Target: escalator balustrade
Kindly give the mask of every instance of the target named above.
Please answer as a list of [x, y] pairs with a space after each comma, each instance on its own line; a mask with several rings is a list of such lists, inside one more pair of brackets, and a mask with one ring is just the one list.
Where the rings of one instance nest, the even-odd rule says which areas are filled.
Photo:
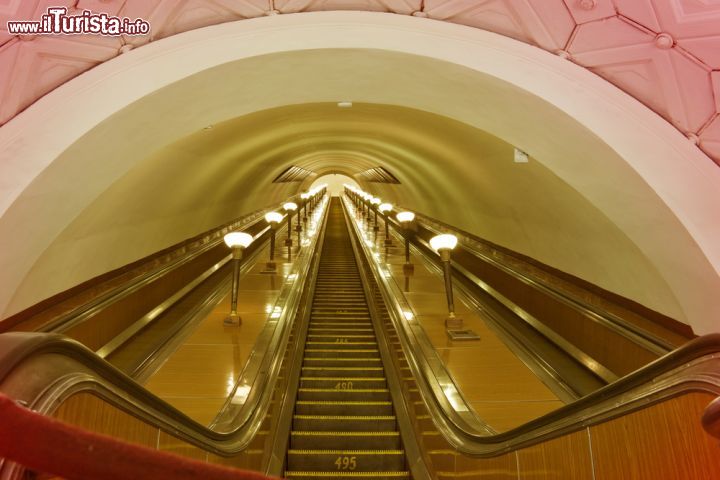
[[340, 202], [334, 198], [331, 204], [314, 297], [290, 439], [285, 477], [294, 479], [356, 477], [382, 479], [409, 478], [405, 456], [366, 299]]

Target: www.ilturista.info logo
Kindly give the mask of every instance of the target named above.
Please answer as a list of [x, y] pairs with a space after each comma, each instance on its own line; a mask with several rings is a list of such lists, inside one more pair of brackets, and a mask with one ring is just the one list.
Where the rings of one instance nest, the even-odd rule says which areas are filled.
[[68, 15], [67, 7], [49, 7], [39, 21], [7, 21], [7, 28], [9, 33], [15, 35], [41, 35], [64, 34], [68, 35], [81, 34], [97, 34], [107, 36], [132, 35], [147, 35], [150, 31], [150, 24], [142, 19], [136, 19], [122, 18], [101, 13], [94, 13], [87, 9], [77, 15]]

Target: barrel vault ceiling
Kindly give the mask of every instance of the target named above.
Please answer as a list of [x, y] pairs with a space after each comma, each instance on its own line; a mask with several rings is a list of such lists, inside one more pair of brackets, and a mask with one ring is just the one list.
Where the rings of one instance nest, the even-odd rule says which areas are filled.
[[[50, 91], [88, 69], [146, 43], [209, 25], [269, 15], [341, 9], [390, 12], [451, 22], [491, 31], [540, 47], [587, 68], [611, 82], [649, 107], [670, 122], [716, 162], [720, 163], [720, 2], [713, 0], [192, 0], [179, 2], [172, 0], [0, 0], [0, 124], [5, 123]], [[150, 22], [153, 31], [149, 36], [107, 38], [89, 35], [78, 36], [14, 37], [6, 31], [6, 20], [36, 19], [50, 6], [68, 6], [71, 12], [85, 9], [132, 18], [144, 18]]]

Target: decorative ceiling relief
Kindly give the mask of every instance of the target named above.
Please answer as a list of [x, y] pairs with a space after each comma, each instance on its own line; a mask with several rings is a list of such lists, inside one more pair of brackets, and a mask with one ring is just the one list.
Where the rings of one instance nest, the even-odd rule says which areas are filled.
[[[0, 0], [0, 124], [6, 122], [51, 90], [96, 65], [148, 42], [209, 25], [268, 15], [342, 9], [385, 12], [422, 17], [461, 24], [494, 32], [540, 47], [589, 69], [636, 98], [670, 122], [720, 165], [720, 0], [424, 0], [240, 0], [4, 0]], [[76, 13], [85, 9], [133, 19], [142, 18], [150, 22], [153, 31], [147, 36], [102, 37], [92, 35], [62, 36], [12, 36], [7, 31], [6, 20], [38, 20], [49, 6], [66, 6]]]

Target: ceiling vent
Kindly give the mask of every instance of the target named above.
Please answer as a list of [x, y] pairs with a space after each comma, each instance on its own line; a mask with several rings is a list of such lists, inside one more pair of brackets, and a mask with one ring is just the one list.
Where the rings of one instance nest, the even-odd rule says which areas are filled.
[[382, 167], [375, 167], [367, 170], [356, 175], [357, 178], [368, 182], [377, 183], [400, 184], [399, 180], [392, 174], [389, 171]]
[[273, 180], [273, 183], [283, 183], [298, 182], [302, 181], [311, 176], [315, 176], [315, 173], [297, 166], [290, 166], [280, 174]]

